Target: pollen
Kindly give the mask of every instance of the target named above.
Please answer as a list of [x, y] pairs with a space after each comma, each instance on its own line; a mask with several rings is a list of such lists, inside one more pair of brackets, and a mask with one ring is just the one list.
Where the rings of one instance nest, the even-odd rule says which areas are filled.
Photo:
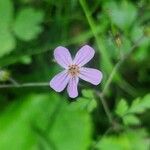
[[79, 68], [77, 65], [70, 65], [68, 71], [68, 73], [72, 76], [76, 76], [80, 73]]

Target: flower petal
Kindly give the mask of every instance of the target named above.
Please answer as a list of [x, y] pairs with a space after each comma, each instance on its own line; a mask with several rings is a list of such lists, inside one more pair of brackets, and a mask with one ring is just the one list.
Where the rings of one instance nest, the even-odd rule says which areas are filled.
[[68, 85], [67, 90], [67, 91], [70, 97], [73, 98], [77, 97], [78, 96], [78, 92], [77, 85], [78, 87], [79, 78], [77, 77], [72, 77], [72, 79], [71, 77]]
[[80, 67], [80, 72], [79, 77], [82, 79], [95, 85], [97, 85], [101, 82], [103, 75], [102, 77], [102, 72], [96, 69], [84, 67], [82, 67], [81, 69]]
[[63, 71], [55, 76], [54, 77], [50, 82], [50, 87], [54, 89], [55, 91], [60, 92], [64, 90], [68, 83], [70, 78], [66, 70], [64, 71]]
[[82, 66], [89, 62], [94, 56], [95, 52], [93, 48], [87, 45], [86, 45], [82, 47], [77, 53], [74, 59], [73, 63], [79, 66]]
[[72, 64], [72, 60], [71, 55], [67, 48], [60, 46], [58, 47], [54, 50], [54, 55], [55, 59], [59, 65], [60, 65], [66, 69], [67, 69], [70, 64]]

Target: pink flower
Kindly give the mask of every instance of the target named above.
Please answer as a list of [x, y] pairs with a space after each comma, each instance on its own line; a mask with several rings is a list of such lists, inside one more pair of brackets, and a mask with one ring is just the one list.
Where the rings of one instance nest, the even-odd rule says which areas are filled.
[[67, 91], [70, 97], [73, 98], [77, 97], [78, 95], [78, 89], [77, 87], [79, 82], [79, 78], [84, 80], [92, 84], [97, 85], [101, 82], [102, 78], [102, 72], [96, 69], [84, 67], [83, 66], [91, 60], [94, 56], [95, 52], [93, 48], [87, 45], [84, 45], [77, 53], [74, 59], [72, 59], [70, 52], [66, 48], [61, 46], [57, 47], [54, 51], [54, 55], [55, 59], [59, 65], [63, 67], [65, 70], [56, 75], [50, 82], [50, 87], [54, 89], [55, 91], [59, 92], [63, 91], [66, 87], [67, 85]]

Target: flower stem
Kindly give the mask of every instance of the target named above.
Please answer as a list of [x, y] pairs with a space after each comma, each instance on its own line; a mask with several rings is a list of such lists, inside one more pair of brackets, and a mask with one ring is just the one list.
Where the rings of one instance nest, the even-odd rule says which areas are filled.
[[[79, 0], [81, 6], [85, 15], [92, 32], [93, 32], [93, 36], [95, 37], [96, 43], [98, 47], [99, 51], [101, 54], [102, 60], [104, 65], [108, 67], [103, 68], [106, 70], [104, 70], [107, 74], [111, 74], [111, 73], [113, 70], [114, 66], [109, 56], [108, 51], [105, 46], [104, 41], [104, 40], [101, 35], [100, 36], [96, 30], [97, 26], [93, 18], [92, 18], [90, 10], [86, 1], [87, 0]], [[122, 82], [123, 86], [128, 85], [129, 85], [122, 77], [119, 73], [115, 72], [113, 76], [120, 82]], [[133, 95], [133, 93], [135, 93], [132, 89], [134, 88], [132, 88], [130, 92], [128, 89], [124, 89], [128, 92]]]
[[109, 122], [112, 126], [114, 125], [114, 121], [109, 108], [107, 104], [105, 99], [104, 98], [103, 94], [97, 91], [96, 92], [96, 93], [100, 99], [103, 106], [105, 112], [108, 118]]
[[96, 30], [97, 27], [92, 17], [91, 18], [91, 14], [89, 10], [89, 9], [85, 0], [81, 0], [79, 1], [82, 8], [84, 12], [88, 22], [91, 29], [91, 31], [92, 31], [96, 41], [98, 48], [102, 55], [102, 58], [105, 63], [107, 66], [107, 73], [110, 73], [113, 68], [113, 65], [109, 57], [108, 56], [107, 51], [103, 43], [103, 41], [101, 37], [99, 36], [97, 31]]
[[10, 76], [9, 80], [12, 84], [18, 86], [16, 85], [20, 85], [19, 84], [16, 80], [11, 77]]
[[49, 83], [47, 82], [32, 82], [34, 83], [29, 83], [15, 84], [8, 84], [4, 85], [6, 84], [2, 85], [4, 84], [0, 85], [0, 88], [18, 88], [31, 87], [42, 87], [49, 86]]
[[107, 92], [110, 85], [116, 73], [120, 67], [121, 65], [129, 56], [135, 49], [140, 43], [144, 38], [144, 36], [141, 36], [134, 44], [130, 49], [127, 54], [122, 57], [116, 64], [113, 69], [107, 81], [106, 82], [102, 92], [103, 94], [104, 96], [106, 92]]

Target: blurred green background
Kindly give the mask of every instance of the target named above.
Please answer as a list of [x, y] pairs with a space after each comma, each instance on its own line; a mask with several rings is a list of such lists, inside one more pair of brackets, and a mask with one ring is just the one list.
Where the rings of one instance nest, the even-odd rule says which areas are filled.
[[[150, 38], [149, 40], [150, 30], [149, 24], [150, 18], [150, 4], [148, 0], [85, 0], [0, 0], [0, 150], [150, 150], [150, 144], [150, 65]], [[55, 62], [53, 58], [53, 51], [58, 45], [66, 46], [73, 55], [83, 44], [90, 44], [96, 51], [96, 57], [87, 65], [99, 69], [103, 72], [104, 78], [102, 82], [99, 86], [95, 87], [82, 81], [79, 87], [79, 97], [74, 100], [70, 99], [65, 92], [59, 93], [54, 92], [49, 86], [31, 87], [20, 87], [24, 83], [34, 83], [44, 82], [48, 83], [53, 76], [62, 70]], [[3, 86], [9, 84], [15, 86], [11, 88], [4, 88]], [[95, 90], [103, 96], [96, 95]], [[104, 113], [108, 107], [108, 114]], [[112, 120], [107, 116], [110, 115]], [[19, 88], [14, 87], [20, 85]]]

